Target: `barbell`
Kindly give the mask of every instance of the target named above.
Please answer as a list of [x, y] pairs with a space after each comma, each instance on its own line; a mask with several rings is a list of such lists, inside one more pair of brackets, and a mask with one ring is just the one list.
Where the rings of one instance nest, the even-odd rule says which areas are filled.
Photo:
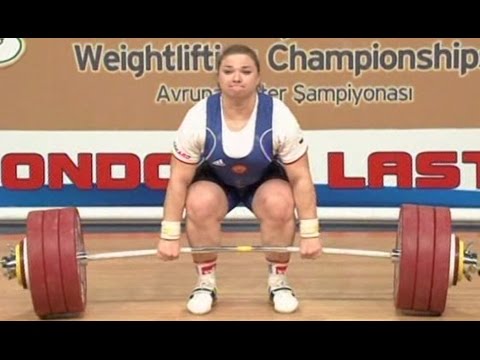
[[[15, 278], [24, 289], [29, 289], [34, 310], [37, 316], [42, 319], [80, 316], [85, 312], [87, 300], [87, 288], [86, 265], [89, 261], [157, 255], [156, 249], [90, 254], [85, 251], [81, 222], [77, 207], [39, 211], [33, 211], [28, 214], [26, 226], [27, 230], [26, 237], [16, 245], [9, 255], [0, 260], [5, 276], [11, 279]], [[452, 233], [450, 208], [405, 204], [400, 207], [395, 249], [388, 252], [355, 249], [323, 248], [323, 254], [362, 256], [375, 258], [390, 259], [394, 264], [394, 280], [393, 295], [395, 308], [409, 315], [440, 315], [445, 311], [448, 288], [456, 285], [463, 277], [470, 281], [473, 273], [479, 273], [477, 254], [465, 247], [464, 242]], [[300, 251], [299, 247], [237, 246], [181, 248], [181, 253], [238, 252], [287, 252], [296, 253]]]

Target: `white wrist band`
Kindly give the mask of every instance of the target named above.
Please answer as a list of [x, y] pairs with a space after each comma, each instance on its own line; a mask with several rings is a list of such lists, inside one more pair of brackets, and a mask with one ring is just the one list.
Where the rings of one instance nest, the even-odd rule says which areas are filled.
[[314, 238], [319, 236], [319, 232], [320, 228], [318, 219], [302, 219], [304, 220], [300, 220], [300, 236], [303, 238]]
[[161, 238], [165, 240], [176, 240], [180, 239], [181, 235], [181, 222], [179, 221], [162, 221], [161, 226]]

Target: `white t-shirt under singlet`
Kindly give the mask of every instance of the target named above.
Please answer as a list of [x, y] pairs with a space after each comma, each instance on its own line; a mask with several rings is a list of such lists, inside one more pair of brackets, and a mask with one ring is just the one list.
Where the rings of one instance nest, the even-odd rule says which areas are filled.
[[[307, 145], [304, 140], [302, 131], [296, 118], [287, 106], [277, 98], [273, 98], [272, 134], [274, 155], [284, 164], [292, 163], [299, 159], [307, 150]], [[200, 162], [205, 143], [207, 115], [207, 99], [203, 99], [193, 106], [186, 114], [177, 132], [173, 148], [173, 154], [180, 160], [187, 163], [196, 164]], [[231, 158], [241, 158], [249, 154], [253, 147], [258, 101], [259, 97], [249, 120], [244, 128], [239, 131], [231, 131], [225, 123], [222, 105], [222, 141], [225, 154]]]

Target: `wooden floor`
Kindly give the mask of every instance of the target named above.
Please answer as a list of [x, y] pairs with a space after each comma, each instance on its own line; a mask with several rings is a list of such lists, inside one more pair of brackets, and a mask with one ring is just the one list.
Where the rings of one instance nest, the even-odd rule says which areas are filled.
[[[109, 260], [90, 262], [87, 266], [88, 281], [87, 310], [81, 320], [304, 320], [480, 320], [480, 309], [476, 304], [480, 295], [480, 279], [475, 277], [471, 283], [463, 279], [456, 287], [450, 287], [446, 310], [442, 317], [410, 317], [396, 312], [393, 305], [393, 266], [390, 260], [331, 255], [324, 255], [315, 261], [303, 260], [294, 253], [289, 270], [289, 278], [300, 300], [300, 308], [296, 313], [285, 315], [275, 313], [267, 300], [266, 283], [267, 269], [263, 253], [229, 253], [220, 255], [217, 271], [217, 279], [219, 290], [219, 301], [211, 313], [204, 316], [195, 316], [188, 313], [185, 306], [187, 297], [194, 284], [196, 277], [190, 256], [184, 254], [177, 262], [163, 263], [154, 256], [141, 258]], [[85, 234], [85, 242], [88, 253], [92, 253], [156, 248], [157, 234], [125, 234]], [[1, 278], [0, 320], [37, 320], [31, 304], [30, 293], [19, 286], [15, 280]], [[330, 247], [341, 247], [390, 251], [395, 245], [395, 232], [362, 233], [358, 232], [324, 233], [324, 245]], [[258, 244], [258, 233], [227, 233], [224, 239], [224, 245], [243, 245]], [[0, 240], [0, 256], [6, 255], [8, 244], [16, 244], [22, 237], [14, 235], [1, 235]], [[480, 250], [480, 233], [460, 233], [461, 238], [467, 243], [473, 240], [475, 252]]]

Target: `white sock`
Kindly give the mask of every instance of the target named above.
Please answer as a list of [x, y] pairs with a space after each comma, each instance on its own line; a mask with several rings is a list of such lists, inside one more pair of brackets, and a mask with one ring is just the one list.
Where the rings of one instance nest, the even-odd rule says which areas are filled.
[[194, 264], [196, 265], [196, 270], [198, 275], [206, 275], [211, 274], [215, 275], [216, 267], [216, 260], [214, 260], [212, 261], [198, 264]]
[[268, 270], [270, 275], [286, 275], [288, 268], [288, 262], [286, 263], [281, 263], [269, 262], [268, 265]]

